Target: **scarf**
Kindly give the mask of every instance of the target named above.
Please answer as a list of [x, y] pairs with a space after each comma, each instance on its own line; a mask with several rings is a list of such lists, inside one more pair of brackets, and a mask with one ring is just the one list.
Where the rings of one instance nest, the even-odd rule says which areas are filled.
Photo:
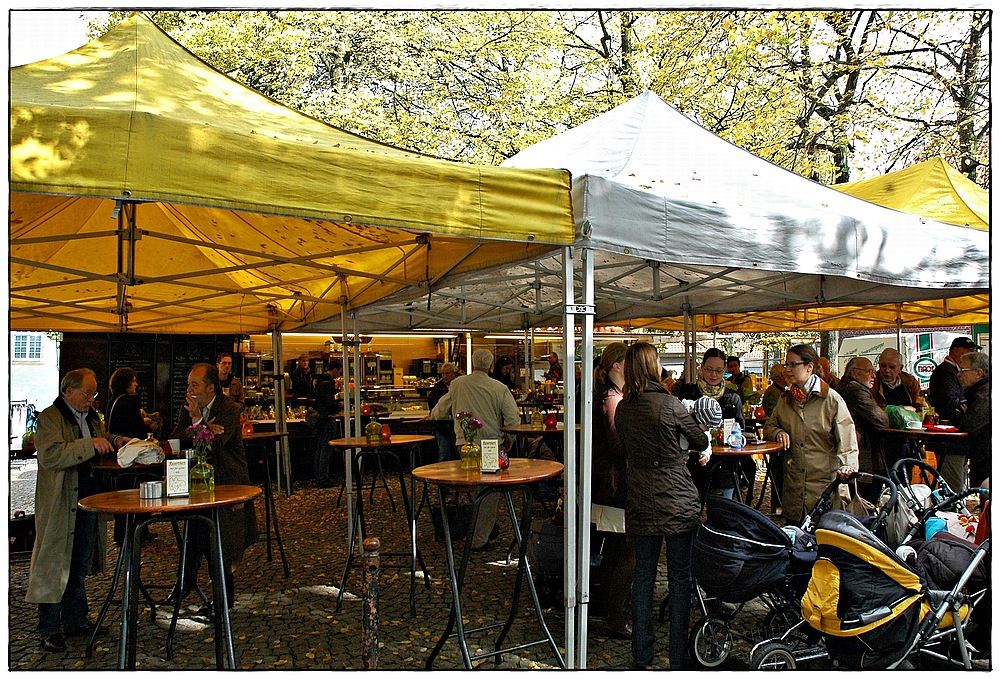
[[703, 379], [705, 378], [699, 376], [697, 384], [702, 394], [716, 400], [720, 399], [726, 389], [725, 381], [717, 385], [710, 385]]
[[789, 390], [793, 399], [803, 407], [811, 394], [819, 391], [819, 376], [814, 374], [807, 381], [804, 387], [800, 387], [794, 384], [789, 385]]

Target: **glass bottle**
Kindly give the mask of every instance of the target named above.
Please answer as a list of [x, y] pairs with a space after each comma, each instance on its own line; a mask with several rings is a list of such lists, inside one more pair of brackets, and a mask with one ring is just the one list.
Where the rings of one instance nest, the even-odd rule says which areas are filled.
[[370, 421], [365, 430], [366, 439], [369, 444], [377, 444], [382, 442], [382, 429], [381, 424], [377, 421], [377, 416], [373, 414]]
[[197, 462], [190, 470], [190, 480], [189, 491], [191, 494], [200, 493], [209, 493], [214, 491], [215, 482], [214, 473], [214, 467], [206, 462], [208, 450], [203, 447], [195, 448], [195, 454]]

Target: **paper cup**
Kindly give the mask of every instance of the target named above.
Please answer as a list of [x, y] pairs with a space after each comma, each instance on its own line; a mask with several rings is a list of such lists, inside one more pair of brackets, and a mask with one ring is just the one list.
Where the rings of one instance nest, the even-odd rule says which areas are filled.
[[171, 451], [175, 454], [180, 451], [180, 439], [167, 439], [170, 446]]

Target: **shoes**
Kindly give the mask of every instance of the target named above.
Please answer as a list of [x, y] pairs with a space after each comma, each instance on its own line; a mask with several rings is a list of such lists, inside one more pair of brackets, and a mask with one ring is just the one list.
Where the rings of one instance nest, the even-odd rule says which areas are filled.
[[608, 635], [614, 638], [628, 640], [632, 638], [632, 625], [627, 623], [622, 626], [616, 626], [606, 625], [605, 628]]
[[40, 642], [40, 647], [44, 650], [50, 652], [58, 652], [66, 650], [66, 644], [64, 636], [60, 633], [55, 633], [55, 634], [42, 638]]
[[715, 598], [711, 599], [706, 599], [705, 602], [706, 609], [709, 615], [725, 615], [730, 614], [736, 611], [738, 607], [736, 604], [725, 602]]
[[[90, 636], [94, 633], [95, 627], [93, 623], [88, 621], [85, 625], [66, 632], [65, 637], [71, 637]], [[99, 637], [107, 635], [109, 632], [109, 628], [103, 625], [96, 628], [96, 632], [95, 637]]]
[[646, 662], [642, 662], [633, 660], [631, 664], [631, 668], [635, 670], [647, 670], [650, 668], [651, 660]]
[[499, 536], [499, 527], [497, 523], [495, 523], [487, 540], [483, 545], [471, 547], [473, 552], [481, 552], [486, 551]]

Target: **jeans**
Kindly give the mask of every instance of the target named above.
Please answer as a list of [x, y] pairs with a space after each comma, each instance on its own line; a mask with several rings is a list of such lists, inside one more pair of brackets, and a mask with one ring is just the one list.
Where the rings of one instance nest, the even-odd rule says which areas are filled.
[[453, 424], [449, 421], [435, 423], [434, 433], [439, 452], [438, 457], [438, 461], [458, 460], [460, 458], [457, 445], [457, 440]]
[[653, 623], [653, 606], [654, 588], [661, 545], [665, 540], [669, 587], [669, 653], [670, 669], [674, 670], [688, 668], [687, 640], [690, 621], [691, 599], [691, 552], [695, 531], [674, 535], [630, 535], [635, 550], [635, 570], [632, 601], [633, 621], [632, 650], [634, 661], [641, 666], [650, 664], [653, 657], [654, 630]]
[[59, 603], [39, 603], [38, 608], [39, 621], [38, 628], [41, 637], [45, 638], [60, 632], [60, 622], [65, 632], [71, 632], [89, 625], [89, 612], [85, 584], [85, 578], [88, 566], [92, 562], [96, 541], [97, 514], [77, 510], [76, 516], [69, 576], [63, 595]]
[[340, 438], [340, 422], [332, 417], [324, 417], [319, 422], [314, 459], [314, 480], [323, 483], [330, 483], [330, 466], [333, 450], [329, 445], [329, 441], [336, 438]]

